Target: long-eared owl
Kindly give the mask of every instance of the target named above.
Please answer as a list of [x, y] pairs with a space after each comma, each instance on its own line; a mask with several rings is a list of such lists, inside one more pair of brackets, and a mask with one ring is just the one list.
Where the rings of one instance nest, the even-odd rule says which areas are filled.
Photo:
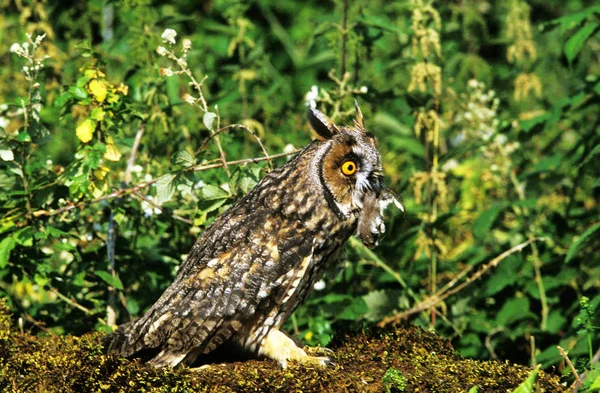
[[265, 176], [248, 194], [215, 220], [202, 234], [179, 269], [176, 279], [149, 310], [139, 320], [122, 325], [104, 339], [105, 350], [127, 357], [139, 356], [158, 366], [199, 363], [211, 352], [226, 345], [251, 357], [275, 359], [283, 368], [289, 359], [312, 364], [327, 364], [330, 360], [324, 356], [310, 356], [279, 329], [327, 269], [339, 264], [345, 257], [345, 243], [354, 232], [369, 246], [375, 245], [378, 235], [385, 230], [382, 219], [383, 210], [395, 197], [384, 187], [380, 156], [375, 136], [365, 128], [362, 114], [356, 104], [356, 120], [352, 126], [337, 126], [316, 109], [309, 109], [309, 122], [319, 136], [288, 163]]

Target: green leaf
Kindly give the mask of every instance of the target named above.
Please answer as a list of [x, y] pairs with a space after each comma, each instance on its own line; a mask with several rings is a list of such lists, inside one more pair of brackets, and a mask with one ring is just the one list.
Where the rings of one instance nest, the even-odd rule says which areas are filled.
[[585, 43], [588, 39], [596, 30], [600, 25], [595, 22], [589, 22], [576, 32], [566, 43], [564, 48], [564, 52], [570, 64], [571, 64], [582, 48]]
[[370, 310], [366, 303], [362, 297], [353, 298], [352, 302], [339, 313], [335, 316], [339, 320], [351, 320], [353, 321], [358, 319], [364, 315]]
[[585, 231], [579, 238], [570, 245], [565, 261], [567, 264], [576, 254], [583, 243], [600, 228], [600, 221]]
[[175, 154], [173, 158], [173, 162], [177, 165], [181, 165], [185, 167], [193, 166], [195, 163], [194, 157], [192, 155], [188, 150], [184, 149], [179, 151]]
[[87, 98], [88, 96], [87, 92], [84, 88], [77, 86], [71, 86], [69, 89], [69, 93], [74, 97], [79, 100], [83, 100]]
[[514, 393], [533, 393], [535, 390], [535, 383], [540, 367], [541, 366], [538, 366], [530, 372], [529, 375], [526, 380], [519, 385], [513, 392]]
[[5, 268], [8, 262], [10, 253], [15, 246], [16, 243], [12, 236], [9, 236], [1, 241], [0, 244], [0, 269], [1, 269]]
[[206, 201], [213, 200], [224, 199], [229, 197], [229, 193], [223, 189], [219, 187], [214, 185], [208, 184], [201, 188], [199, 197]]
[[211, 112], [206, 112], [203, 117], [203, 122], [206, 127], [210, 130], [212, 129], [213, 123], [217, 116], [215, 113]]
[[473, 232], [477, 239], [482, 239], [489, 235], [489, 232], [493, 224], [500, 212], [501, 208], [497, 206], [481, 212], [473, 224]]
[[473, 387], [469, 389], [468, 393], [478, 393], [478, 388], [476, 384], [474, 387], [473, 385]]
[[517, 298], [513, 298], [506, 301], [503, 306], [498, 313], [496, 317], [497, 325], [505, 327], [512, 323], [524, 318], [529, 315], [529, 311], [530, 303], [528, 298], [524, 297]]
[[33, 232], [32, 227], [28, 226], [21, 229], [14, 233], [13, 237], [18, 244], [27, 247], [31, 247], [33, 244]]
[[591, 393], [600, 392], [600, 375], [598, 375], [593, 381], [586, 392]]
[[113, 287], [119, 290], [124, 290], [123, 285], [120, 279], [116, 276], [111, 275], [109, 272], [100, 270], [101, 271], [95, 271], [94, 273], [100, 278], [108, 284]]
[[156, 183], [156, 190], [157, 204], [160, 205], [169, 200], [172, 196], [176, 189], [176, 181], [177, 175], [173, 174], [165, 174], [158, 179]]
[[29, 133], [25, 131], [21, 131], [17, 136], [17, 141], [21, 142], [22, 143], [27, 142], [31, 142], [32, 141], [31, 137]]

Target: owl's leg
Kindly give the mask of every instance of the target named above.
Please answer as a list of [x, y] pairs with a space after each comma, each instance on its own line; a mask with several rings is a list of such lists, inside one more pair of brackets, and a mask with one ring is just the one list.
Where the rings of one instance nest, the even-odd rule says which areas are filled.
[[258, 355], [277, 361], [282, 368], [287, 368], [287, 360], [294, 360], [309, 365], [314, 365], [323, 366], [333, 364], [329, 357], [323, 356], [310, 356], [301, 348], [296, 345], [292, 339], [277, 329], [271, 329], [260, 345]]

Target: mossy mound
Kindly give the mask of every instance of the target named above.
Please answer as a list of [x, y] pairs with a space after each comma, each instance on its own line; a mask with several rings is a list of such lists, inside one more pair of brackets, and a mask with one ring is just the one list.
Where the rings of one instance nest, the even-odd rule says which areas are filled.
[[[283, 371], [273, 362], [255, 360], [212, 365], [207, 369], [195, 371], [186, 368], [161, 370], [133, 361], [102, 354], [101, 334], [93, 333], [82, 336], [38, 337], [9, 330], [7, 317], [0, 312], [0, 391], [7, 392], [265, 392], [273, 391], [294, 392], [384, 392], [387, 387], [394, 391], [417, 392], [465, 392], [477, 384], [480, 392], [509, 392], [525, 380], [530, 371], [527, 367], [492, 361], [477, 361], [463, 358], [454, 351], [449, 342], [433, 334], [411, 326], [385, 331], [380, 330], [343, 335], [334, 340], [331, 346], [336, 355], [336, 365], [325, 368], [310, 368], [294, 363]], [[567, 390], [560, 385], [557, 377], [540, 372], [538, 382], [541, 392], [562, 392]]]

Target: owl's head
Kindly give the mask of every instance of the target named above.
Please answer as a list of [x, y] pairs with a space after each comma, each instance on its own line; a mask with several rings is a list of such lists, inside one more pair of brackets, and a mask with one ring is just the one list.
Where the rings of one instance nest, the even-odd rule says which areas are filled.
[[367, 193], [373, 193], [378, 196], [383, 188], [383, 174], [377, 140], [374, 135], [366, 129], [361, 111], [356, 102], [356, 118], [352, 126], [337, 126], [322, 113], [316, 109], [310, 107], [308, 115], [309, 121], [312, 127], [318, 135], [321, 142], [313, 161], [313, 169], [314, 180], [321, 185], [326, 199], [329, 205], [341, 219], [345, 219], [360, 211], [363, 207]]

